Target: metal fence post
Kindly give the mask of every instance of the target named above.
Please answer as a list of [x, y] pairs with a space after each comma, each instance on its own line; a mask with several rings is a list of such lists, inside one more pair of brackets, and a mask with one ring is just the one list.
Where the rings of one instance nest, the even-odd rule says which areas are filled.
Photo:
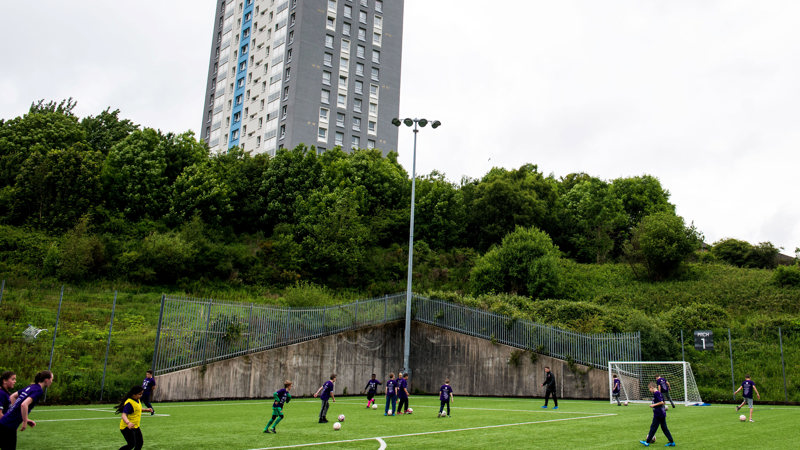
[[166, 295], [162, 294], [161, 304], [160, 309], [159, 317], [157, 327], [157, 331], [154, 348], [154, 353], [151, 368], [155, 374], [157, 370], [157, 360], [159, 349], [159, 345], [161, 330], [163, 319], [165, 304], [165, 299]]
[[778, 327], [779, 342], [781, 358], [781, 362], [783, 379], [785, 396], [785, 403], [788, 404], [788, 394], [786, 377], [785, 366], [784, 356], [782, 342], [782, 334], [781, 327]]
[[[732, 341], [730, 329], [729, 327], [728, 329], [729, 346], [730, 360], [731, 365], [732, 387], [732, 392], [735, 392], [735, 385], [734, 368], [733, 362], [732, 347]], [[732, 396], [735, 403], [736, 398], [735, 397], [735, 393]]]
[[246, 343], [246, 351], [250, 351], [250, 339], [252, 332], [252, 321], [253, 305], [252, 302], [249, 309], [248, 324], [248, 335]]
[[[62, 285], [60, 293], [58, 310], [51, 348], [50, 360], [48, 367], [48, 371], [52, 371], [52, 366], [54, 354], [54, 347], [56, 340], [57, 333], [60, 316], [61, 307], [62, 307], [64, 289], [64, 285]], [[47, 401], [46, 400], [47, 389], [46, 388], [43, 397], [43, 401]]]
[[0, 284], [0, 305], [2, 302], [3, 294], [4, 292], [5, 280], [2, 280], [2, 284]]
[[207, 351], [208, 343], [208, 338], [210, 322], [211, 312], [213, 301], [213, 299], [209, 299], [208, 306], [207, 317], [205, 331], [203, 338], [203, 348], [202, 361], [202, 365], [206, 364]]
[[114, 296], [113, 303], [107, 342], [107, 346], [105, 354], [103, 374], [102, 376], [100, 396], [100, 401], [102, 401], [103, 397], [104, 388], [107, 366], [110, 344], [113, 327], [113, 322], [115, 313], [115, 309], [117, 298], [117, 291], [115, 291]]
[[684, 334], [682, 328], [681, 331], [681, 341], [682, 357], [682, 361], [686, 361], [685, 355], [684, 338]]

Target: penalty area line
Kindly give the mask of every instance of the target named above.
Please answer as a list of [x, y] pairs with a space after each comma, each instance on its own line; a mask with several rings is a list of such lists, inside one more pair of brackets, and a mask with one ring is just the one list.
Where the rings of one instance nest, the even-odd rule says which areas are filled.
[[[381, 442], [386, 439], [409, 437], [459, 432], [498, 428], [519, 426], [577, 420], [581, 420], [615, 416], [618, 414], [612, 413], [606, 413], [608, 414], [555, 419], [525, 422], [474, 427], [446, 430], [442, 430], [396, 435], [351, 439], [347, 440], [331, 441], [292, 445], [256, 448], [250, 450], [263, 450], [293, 448], [339, 444], [353, 442], [377, 440]], [[386, 442], [382, 442], [382, 447], [385, 443]]]

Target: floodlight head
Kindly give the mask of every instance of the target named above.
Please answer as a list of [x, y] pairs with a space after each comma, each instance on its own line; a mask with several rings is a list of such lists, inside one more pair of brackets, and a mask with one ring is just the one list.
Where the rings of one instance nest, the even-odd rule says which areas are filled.
[[393, 118], [391, 122], [394, 125], [398, 127], [403, 123], [397, 118]]
[[412, 119], [408, 118], [407, 118], [403, 120], [403, 122], [404, 124], [409, 127], [413, 126], [414, 122]]
[[434, 120], [432, 123], [432, 128], [434, 129], [439, 127], [440, 125], [441, 127], [441, 122], [438, 120]]
[[424, 127], [428, 124], [428, 120], [423, 118], [418, 120], [418, 123], [420, 127]]

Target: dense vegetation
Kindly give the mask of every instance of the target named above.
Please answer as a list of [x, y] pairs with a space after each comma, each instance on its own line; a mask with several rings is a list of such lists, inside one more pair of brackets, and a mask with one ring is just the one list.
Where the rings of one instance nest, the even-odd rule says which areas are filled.
[[[44, 362], [38, 356], [32, 364], [19, 361], [20, 331], [29, 323], [52, 325], [57, 304], [53, 293], [62, 281], [73, 286], [64, 340], [59, 340], [63, 387], [53, 388], [54, 397], [65, 402], [97, 398], [101, 342], [107, 331], [112, 285], [121, 289], [119, 340], [133, 339], [135, 346], [123, 346], [111, 381], [115, 393], [149, 365], [158, 295], [162, 290], [299, 306], [343, 301], [405, 290], [411, 180], [393, 152], [384, 157], [376, 150], [317, 152], [312, 146], [279, 151], [274, 157], [252, 155], [235, 148], [224, 154], [213, 154], [189, 132], [178, 135], [140, 127], [109, 110], [81, 119], [73, 115], [74, 101], [34, 103], [26, 115], [0, 122], [0, 279], [10, 280], [1, 309], [3, 361], [14, 361], [20, 373], [29, 374]], [[800, 267], [775, 267], [778, 249], [768, 242], [755, 245], [729, 238], [701, 251], [702, 234], [676, 214], [668, 192], [655, 177], [645, 175], [606, 181], [581, 172], [557, 178], [528, 163], [517, 169], [494, 168], [481, 178], [450, 182], [438, 171], [416, 179], [414, 289], [419, 292], [583, 331], [642, 331], [647, 359], [677, 359], [680, 355], [678, 332], [702, 328], [732, 329], [734, 344], [744, 352], [778, 348], [772, 337], [781, 325], [790, 354], [798, 350]], [[708, 367], [698, 369], [706, 394], [724, 399], [725, 360], [689, 350], [686, 357]], [[37, 339], [30, 354], [46, 353], [46, 345]]]

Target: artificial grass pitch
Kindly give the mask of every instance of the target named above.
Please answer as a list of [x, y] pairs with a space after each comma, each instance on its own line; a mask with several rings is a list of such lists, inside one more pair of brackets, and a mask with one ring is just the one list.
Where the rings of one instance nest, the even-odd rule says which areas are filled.
[[[259, 449], [287, 447], [323, 449], [330, 448], [377, 449], [385, 442], [387, 448], [457, 448], [461, 449], [558, 447], [565, 448], [638, 448], [648, 431], [652, 416], [651, 408], [643, 404], [618, 407], [607, 402], [559, 400], [559, 410], [542, 409], [543, 399], [455, 397], [450, 418], [438, 418], [438, 396], [412, 396], [410, 403], [415, 412], [410, 415], [384, 416], [383, 398], [378, 396], [378, 410], [367, 409], [364, 397], [342, 397], [330, 405], [327, 424], [317, 424], [321, 401], [311, 398], [296, 398], [284, 408], [285, 419], [278, 425], [276, 434], [262, 432], [272, 413], [272, 400], [220, 401], [154, 404], [156, 416], [142, 415], [142, 428], [145, 449]], [[800, 440], [800, 407], [757, 405], [753, 423], [740, 421], [734, 405], [668, 408], [667, 423], [678, 447], [685, 448], [794, 448]], [[18, 434], [18, 449], [56, 448], [95, 449], [117, 448], [125, 443], [118, 427], [120, 416], [113, 414], [111, 405], [37, 407], [30, 416], [38, 425]], [[340, 414], [347, 416], [340, 431], [334, 431], [333, 426]], [[654, 447], [662, 447], [667, 441], [659, 429]]]

